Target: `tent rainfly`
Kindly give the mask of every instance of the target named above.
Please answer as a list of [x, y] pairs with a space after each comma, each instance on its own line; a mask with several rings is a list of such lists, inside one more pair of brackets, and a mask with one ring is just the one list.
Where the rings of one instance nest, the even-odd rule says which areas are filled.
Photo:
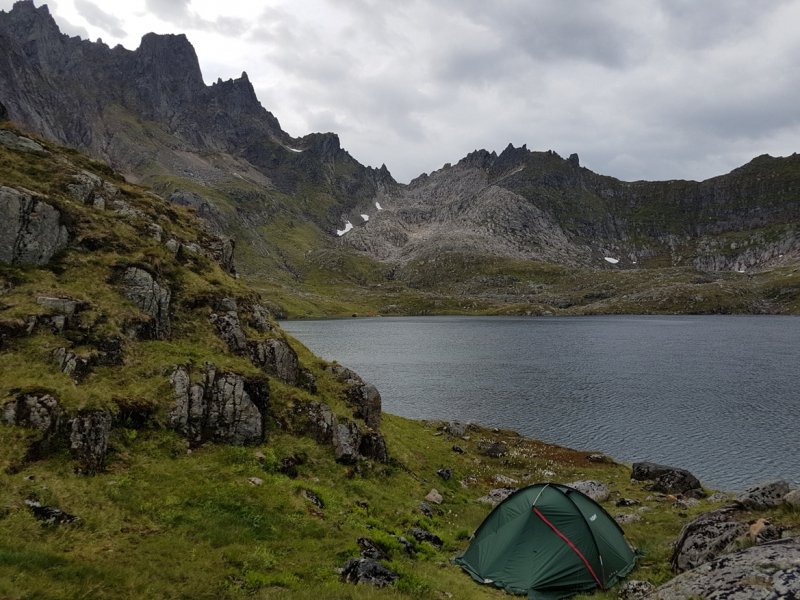
[[520, 489], [509, 496], [490, 513], [477, 530], [468, 548], [453, 560], [478, 582], [504, 589], [511, 594], [527, 594], [530, 600], [556, 600], [596, 588], [607, 589], [629, 573], [635, 566], [636, 555], [624, 539], [623, 531], [614, 519], [595, 501], [578, 491], [561, 484], [539, 483]]

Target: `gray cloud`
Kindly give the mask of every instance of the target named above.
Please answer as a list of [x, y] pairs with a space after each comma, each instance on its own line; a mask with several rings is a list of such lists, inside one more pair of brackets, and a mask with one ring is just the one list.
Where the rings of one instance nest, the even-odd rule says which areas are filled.
[[235, 37], [243, 34], [249, 27], [247, 19], [243, 18], [224, 16], [213, 22], [202, 18], [190, 10], [191, 0], [145, 0], [146, 10], [166, 22], [190, 30], [212, 31], [227, 37]]
[[95, 4], [89, 0], [74, 0], [75, 7], [78, 12], [88, 23], [105, 31], [115, 38], [121, 39], [127, 35], [123, 28], [123, 22], [117, 17], [107, 13], [101, 9]]

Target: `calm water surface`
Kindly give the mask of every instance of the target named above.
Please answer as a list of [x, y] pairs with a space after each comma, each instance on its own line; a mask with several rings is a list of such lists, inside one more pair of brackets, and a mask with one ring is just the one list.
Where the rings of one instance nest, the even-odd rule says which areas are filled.
[[800, 318], [735, 316], [685, 317], [607, 317], [413, 317], [331, 320], [283, 321], [281, 326], [323, 358], [344, 364], [378, 387], [386, 412], [415, 419], [474, 420], [486, 426], [512, 428], [527, 436], [575, 448], [601, 451], [623, 462], [648, 460], [690, 469], [706, 486], [733, 491], [773, 478], [784, 478], [792, 485], [800, 485]]

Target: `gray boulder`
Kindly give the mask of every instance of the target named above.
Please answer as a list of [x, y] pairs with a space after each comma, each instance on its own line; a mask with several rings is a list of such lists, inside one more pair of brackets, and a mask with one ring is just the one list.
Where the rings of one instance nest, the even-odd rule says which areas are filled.
[[316, 377], [310, 369], [302, 368], [299, 371], [297, 386], [307, 390], [312, 394], [316, 394], [318, 390]]
[[92, 205], [98, 208], [105, 208], [106, 205], [119, 194], [119, 188], [96, 175], [88, 171], [82, 171], [78, 174], [73, 176], [73, 182], [67, 185], [67, 191], [74, 199], [83, 204]]
[[170, 379], [175, 395], [175, 404], [168, 417], [170, 427], [182, 433], [193, 446], [208, 440], [236, 444], [257, 442], [263, 440], [263, 415], [269, 406], [269, 388], [265, 381], [247, 380], [235, 373], [219, 372], [212, 363], [206, 363], [204, 383], [191, 384], [188, 367], [180, 365], [175, 368]]
[[449, 468], [444, 468], [436, 471], [436, 474], [444, 480], [446, 481], [452, 478], [454, 474], [454, 468], [448, 467]]
[[[43, 146], [27, 137], [19, 136], [8, 130], [0, 130], [0, 145], [8, 149], [25, 152], [38, 153], [43, 154], [47, 152]], [[0, 122], [7, 120], [0, 117]]]
[[643, 520], [641, 516], [637, 514], [617, 513], [614, 518], [615, 518], [616, 522], [622, 525], [630, 524], [635, 522], [639, 522]]
[[11, 425], [42, 431], [40, 439], [29, 446], [26, 456], [26, 460], [37, 460], [47, 455], [55, 449], [64, 417], [63, 412], [56, 397], [46, 393], [30, 394], [23, 394], [3, 405], [2, 417], [5, 422]]
[[339, 364], [334, 364], [325, 366], [325, 370], [330, 372], [341, 381], [352, 384], [359, 383], [364, 383], [360, 376], [352, 370]]
[[334, 430], [333, 443], [336, 460], [343, 463], [355, 463], [360, 457], [359, 449], [361, 444], [362, 434], [361, 430], [356, 422], [348, 422], [343, 424], [337, 424]]
[[248, 341], [248, 350], [252, 362], [266, 373], [290, 385], [297, 386], [299, 377], [299, 361], [296, 353], [286, 341], [279, 339], [269, 339], [262, 341]]
[[501, 443], [492, 443], [489, 447], [482, 452], [483, 455], [494, 458], [498, 458], [506, 456], [508, 452], [508, 447]]
[[368, 427], [375, 430], [379, 429], [381, 417], [382, 400], [380, 394], [375, 386], [370, 383], [363, 383], [349, 388], [347, 392], [348, 401], [354, 409], [354, 417], [363, 419]]
[[782, 480], [776, 480], [753, 486], [734, 497], [734, 502], [748, 509], [760, 509], [773, 508], [779, 506], [784, 498], [789, 492], [789, 487], [786, 481]]
[[783, 503], [793, 508], [800, 508], [800, 489], [797, 489], [790, 492], [783, 497]]
[[210, 317], [211, 322], [215, 325], [218, 334], [223, 341], [225, 341], [231, 351], [237, 354], [241, 354], [247, 352], [247, 339], [245, 333], [242, 329], [236, 312], [232, 310], [226, 313], [220, 314], [212, 313]]
[[800, 538], [795, 537], [752, 547], [723, 556], [678, 576], [646, 596], [646, 600], [683, 600], [687, 598], [707, 598], [731, 600], [793, 600], [800, 597], [800, 576], [797, 569], [800, 564]]
[[167, 288], [160, 286], [148, 272], [136, 267], [130, 267], [125, 270], [121, 279], [122, 295], [143, 312], [150, 317], [150, 324], [143, 332], [145, 336], [154, 339], [163, 339], [169, 336], [171, 332], [170, 307], [171, 293]]
[[103, 470], [104, 462], [107, 452], [112, 422], [112, 416], [108, 413], [96, 411], [78, 415], [69, 421], [70, 431], [70, 451], [75, 462], [75, 471], [82, 474], [93, 475]]
[[489, 491], [488, 495], [478, 498], [477, 501], [480, 502], [495, 505], [500, 503], [513, 493], [517, 491], [519, 488], [510, 486], [508, 487], [496, 488]]
[[268, 309], [261, 305], [254, 305], [252, 309], [250, 324], [257, 330], [260, 332], [268, 332], [274, 330], [269, 320], [270, 313]]
[[467, 422], [461, 421], [451, 421], [446, 425], [445, 429], [451, 436], [460, 438], [464, 436], [467, 430], [468, 425]]
[[50, 261], [53, 255], [67, 246], [68, 234], [66, 227], [60, 224], [61, 213], [52, 206], [29, 195], [7, 187], [0, 186], [0, 263], [43, 265]]
[[361, 557], [351, 559], [346, 562], [341, 576], [342, 582], [357, 584], [361, 583], [381, 588], [391, 585], [401, 577], [398, 574], [392, 571], [374, 559]]
[[734, 507], [729, 505], [701, 515], [692, 520], [683, 527], [675, 544], [670, 563], [675, 573], [693, 569], [731, 551], [736, 548], [738, 540], [747, 532], [747, 527], [736, 519], [734, 512]]
[[604, 502], [609, 498], [610, 492], [609, 488], [604, 484], [598, 481], [592, 480], [583, 480], [564, 484], [567, 486], [584, 494], [597, 502]]
[[440, 549], [443, 545], [443, 541], [434, 533], [418, 528], [411, 528], [407, 532], [419, 542], [426, 542], [435, 547]]
[[691, 490], [703, 490], [700, 481], [687, 470], [648, 462], [633, 463], [631, 478], [640, 481], [653, 480], [652, 490], [666, 494], [674, 494], [685, 493]]

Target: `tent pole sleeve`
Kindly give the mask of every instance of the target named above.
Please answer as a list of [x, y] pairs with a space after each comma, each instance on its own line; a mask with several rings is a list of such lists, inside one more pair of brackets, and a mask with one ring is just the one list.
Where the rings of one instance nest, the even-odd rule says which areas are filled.
[[579, 556], [586, 566], [592, 576], [602, 590], [606, 590], [604, 586], [598, 578], [588, 561], [586, 559], [574, 544], [551, 523], [547, 520], [541, 512], [534, 506], [533, 510], [560, 538], [564, 540], [575, 553]]

